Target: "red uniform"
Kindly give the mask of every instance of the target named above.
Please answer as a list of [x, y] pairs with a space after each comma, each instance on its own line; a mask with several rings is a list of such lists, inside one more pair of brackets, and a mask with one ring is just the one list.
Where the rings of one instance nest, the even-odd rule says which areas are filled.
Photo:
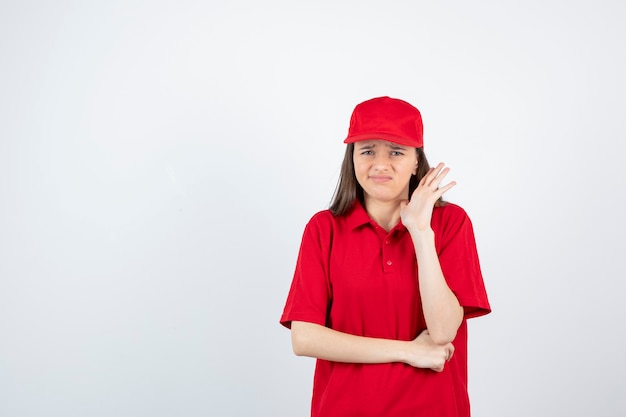
[[[410, 235], [401, 222], [388, 233], [371, 219], [358, 201], [347, 215], [335, 216], [328, 210], [317, 213], [306, 226], [303, 237], [293, 280], [281, 320], [282, 325], [290, 327], [291, 321], [303, 321], [323, 325], [342, 332], [363, 336], [410, 341], [426, 328], [418, 287], [417, 260]], [[453, 342], [455, 353], [441, 374], [428, 369], [418, 369], [402, 363], [370, 364], [340, 363], [317, 359], [315, 372], [311, 416], [316, 417], [412, 417], [421, 416], [444, 417], [466, 417], [470, 415], [467, 391], [467, 325], [464, 319]], [[449, 286], [465, 310], [465, 318], [487, 314], [490, 309], [481, 274], [471, 222], [463, 209], [453, 204], [433, 208], [432, 222], [436, 247], [443, 273]]]

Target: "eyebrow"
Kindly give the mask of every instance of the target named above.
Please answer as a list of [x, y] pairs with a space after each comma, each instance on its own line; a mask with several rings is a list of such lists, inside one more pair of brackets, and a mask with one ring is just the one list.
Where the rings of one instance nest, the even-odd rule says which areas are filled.
[[360, 145], [359, 144], [358, 149], [371, 149], [375, 147], [377, 145], [373, 144], [368, 144], [370, 145]]
[[[407, 148], [400, 145], [395, 144], [391, 143], [389, 143], [385, 145], [393, 150], [406, 150]], [[376, 147], [376, 144], [370, 144], [366, 145], [363, 145], [359, 146], [359, 149], [368, 149], [368, 150]]]
[[388, 145], [391, 149], [396, 150], [406, 150], [407, 148], [403, 146], [399, 145], [391, 144], [392, 145]]

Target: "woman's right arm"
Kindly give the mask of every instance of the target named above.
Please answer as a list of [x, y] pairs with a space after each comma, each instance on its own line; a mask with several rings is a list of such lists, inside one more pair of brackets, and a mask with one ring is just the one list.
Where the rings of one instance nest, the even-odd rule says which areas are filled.
[[446, 360], [450, 359], [454, 351], [453, 344], [438, 345], [433, 342], [427, 330], [423, 331], [418, 337], [411, 341], [406, 341], [358, 336], [340, 332], [318, 324], [293, 320], [291, 327], [292, 346], [295, 354], [299, 356], [306, 356], [331, 361], [349, 363], [383, 363], [400, 362], [419, 368], [428, 368], [438, 372], [443, 370]]

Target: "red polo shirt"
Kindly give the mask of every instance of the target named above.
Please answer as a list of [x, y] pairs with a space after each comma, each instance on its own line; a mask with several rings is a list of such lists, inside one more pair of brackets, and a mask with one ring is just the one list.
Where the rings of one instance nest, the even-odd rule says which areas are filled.
[[[419, 294], [416, 256], [410, 234], [401, 223], [388, 232], [371, 220], [358, 201], [348, 214], [336, 217], [327, 210], [315, 214], [305, 228], [294, 276], [281, 321], [288, 328], [292, 321], [312, 322], [355, 335], [401, 340], [412, 340], [426, 327]], [[316, 417], [375, 417], [413, 417], [417, 416], [466, 417], [470, 415], [467, 391], [467, 325], [464, 319], [454, 340], [455, 354], [441, 374], [428, 369], [418, 369], [402, 363], [374, 364], [356, 364], [316, 360], [311, 416]], [[438, 256], [447, 283], [465, 309], [465, 318], [487, 314], [490, 309], [481, 274], [471, 222], [464, 209], [449, 203], [433, 210], [432, 222]]]

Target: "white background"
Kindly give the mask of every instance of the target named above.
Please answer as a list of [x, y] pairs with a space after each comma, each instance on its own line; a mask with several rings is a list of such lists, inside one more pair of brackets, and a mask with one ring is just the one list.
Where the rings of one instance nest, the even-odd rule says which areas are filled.
[[370, 1], [4, 1], [0, 5], [0, 411], [2, 417], [59, 416], [308, 416], [314, 360], [292, 355], [288, 331], [278, 324], [292, 275], [302, 230], [311, 215], [327, 206], [335, 186], [351, 111], [358, 102], [381, 95], [403, 98], [422, 110], [427, 154], [431, 163], [447, 162], [458, 185], [446, 197], [465, 208], [473, 220], [493, 314], [470, 322], [470, 392], [475, 416], [621, 416], [626, 414], [626, 364], [624, 339], [625, 243], [623, 154], [626, 137], [626, 7], [622, 1], [390, 1], [385, 3]]

